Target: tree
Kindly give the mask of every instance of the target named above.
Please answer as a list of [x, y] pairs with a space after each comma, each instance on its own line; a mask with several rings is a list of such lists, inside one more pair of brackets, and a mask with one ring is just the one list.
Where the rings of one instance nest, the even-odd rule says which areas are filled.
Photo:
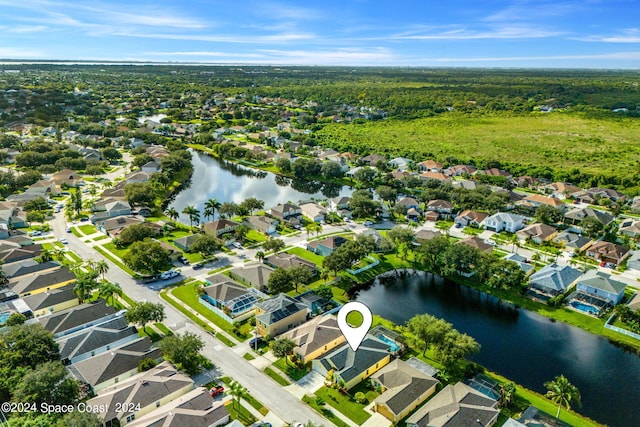
[[96, 264], [95, 263], [94, 270], [97, 274], [101, 275], [103, 280], [104, 280], [106, 272], [107, 273], [109, 269], [109, 265], [104, 259], [100, 259]]
[[94, 413], [83, 411], [83, 412], [75, 410], [71, 412], [64, 415], [61, 421], [61, 425], [68, 427], [102, 427], [103, 423]]
[[292, 169], [290, 160], [286, 158], [279, 158], [275, 163], [276, 168], [281, 172], [285, 174], [286, 174], [290, 173]]
[[287, 357], [293, 354], [293, 350], [297, 344], [288, 338], [281, 338], [273, 341], [270, 346], [274, 356], [278, 358]]
[[289, 268], [289, 274], [292, 281], [294, 285], [296, 292], [298, 292], [298, 285], [307, 285], [312, 282], [313, 276], [313, 271], [309, 267], [302, 265], [297, 265]]
[[585, 217], [580, 223], [580, 225], [584, 231], [586, 235], [593, 238], [598, 236], [602, 232], [604, 228], [604, 224], [598, 219], [594, 217]]
[[39, 406], [43, 403], [54, 405], [65, 405], [74, 403], [78, 397], [80, 383], [69, 376], [68, 372], [60, 361], [49, 361], [39, 365], [24, 376], [14, 391], [13, 396], [14, 401], [21, 402], [35, 403]]
[[116, 149], [112, 147], [107, 147], [101, 150], [102, 157], [103, 157], [110, 162], [118, 161], [122, 158], [122, 154]]
[[552, 206], [543, 204], [538, 207], [535, 211], [535, 218], [539, 221], [545, 224], [549, 224], [556, 223], [560, 222], [563, 218], [563, 213], [558, 209]]
[[74, 209], [77, 215], [78, 214], [79, 215], [82, 209], [82, 194], [79, 188], [76, 188], [74, 193], [72, 195], [72, 204]]
[[262, 251], [257, 251], [255, 255], [256, 258], [261, 262], [263, 261], [265, 257], [265, 253]]
[[423, 351], [424, 356], [431, 345], [438, 346], [444, 342], [446, 334], [453, 329], [451, 324], [442, 319], [439, 319], [429, 314], [420, 314], [411, 318], [406, 324], [409, 331], [413, 336], [412, 338], [415, 345], [422, 347]]
[[140, 241], [157, 236], [158, 232], [154, 229], [144, 223], [134, 224], [128, 226], [123, 229], [119, 236], [117, 245], [123, 247], [128, 246], [135, 242]]
[[284, 248], [285, 244], [283, 240], [281, 239], [273, 238], [269, 238], [268, 240], [264, 242], [262, 246], [265, 250], [270, 251], [277, 252]]
[[234, 238], [239, 241], [243, 241], [249, 231], [248, 227], [244, 225], [239, 225], [234, 232]]
[[218, 212], [220, 216], [224, 218], [228, 218], [232, 216], [236, 213], [238, 207], [235, 203], [231, 202], [225, 202], [218, 208]]
[[449, 325], [450, 329], [446, 331], [441, 341], [435, 344], [435, 354], [441, 361], [445, 367], [450, 368], [458, 359], [477, 353], [480, 349], [480, 345], [470, 336], [466, 334], [462, 334]]
[[381, 199], [390, 203], [395, 202], [396, 198], [397, 198], [398, 192], [395, 188], [384, 185], [380, 186], [378, 186], [375, 191]]
[[218, 199], [214, 198], [210, 198], [205, 202], [204, 207], [208, 215], [209, 213], [211, 214], [206, 217], [209, 218], [209, 217], [214, 219], [216, 210], [217, 210], [221, 207], [221, 203], [216, 200]]
[[113, 306], [115, 296], [122, 296], [123, 292], [119, 284], [110, 282], [104, 282], [98, 286], [98, 293], [99, 297], [103, 298], [108, 301], [110, 301]]
[[254, 197], [250, 197], [246, 199], [241, 203], [240, 202], [240, 206], [247, 209], [252, 215], [254, 211], [259, 210], [264, 208], [264, 202]]
[[87, 272], [81, 272], [76, 274], [77, 279], [73, 290], [76, 295], [81, 303], [90, 298], [92, 293], [98, 286], [97, 278], [98, 274], [94, 271], [89, 271]]
[[210, 235], [204, 234], [198, 234], [195, 239], [191, 246], [191, 251], [201, 253], [204, 257], [209, 256], [217, 252], [221, 247], [219, 240], [214, 237]]
[[294, 281], [289, 270], [282, 268], [278, 268], [273, 271], [269, 277], [267, 285], [270, 294], [274, 294], [282, 292], [286, 292], [290, 291], [293, 287]]
[[134, 206], [143, 205], [154, 205], [155, 201], [155, 192], [148, 183], [127, 183], [124, 188], [126, 198], [129, 203]]
[[178, 219], [179, 215], [179, 214], [175, 208], [171, 207], [166, 210], [165, 213], [170, 219], [174, 220], [174, 221]]
[[240, 384], [236, 381], [234, 379], [229, 385], [229, 393], [232, 397], [234, 402], [234, 407], [237, 401], [238, 405], [241, 402], [242, 398], [246, 396], [247, 394], [247, 390]]
[[5, 326], [9, 327], [16, 326], [24, 324], [27, 319], [24, 315], [20, 313], [14, 312], [8, 317], [6, 321]]
[[413, 241], [415, 237], [415, 233], [411, 228], [405, 227], [396, 226], [387, 232], [387, 238], [393, 242], [397, 246], [403, 243], [407, 245], [412, 245]]
[[143, 240], [145, 241], [136, 242], [131, 245], [129, 250], [123, 259], [124, 263], [133, 270], [148, 274], [155, 274], [163, 269], [167, 263], [169, 252], [161, 246], [159, 242], [148, 239]]
[[189, 205], [183, 209], [182, 213], [188, 216], [189, 218], [190, 223], [190, 227], [193, 227], [193, 223], [196, 222], [196, 224], [198, 224], [200, 220], [200, 211], [193, 206]]
[[554, 378], [554, 380], [544, 383], [545, 388], [549, 391], [544, 395], [557, 405], [558, 407], [556, 418], [559, 418], [560, 411], [562, 406], [566, 407], [569, 411], [573, 401], [579, 406], [580, 405], [581, 397], [579, 390], [574, 385], [573, 386], [563, 374]]
[[376, 213], [380, 206], [379, 202], [373, 200], [373, 198], [370, 192], [366, 190], [356, 190], [352, 195], [351, 199], [349, 203], [349, 207], [354, 217], [358, 218], [367, 217], [371, 217]]
[[327, 161], [322, 163], [321, 170], [322, 175], [330, 179], [335, 179], [343, 177], [343, 172], [339, 163], [332, 161]]
[[509, 406], [512, 402], [515, 396], [516, 391], [516, 387], [514, 383], [510, 382], [511, 383], [501, 383], [499, 387], [499, 391], [500, 395], [498, 402], [498, 404], [501, 408], [505, 408]]
[[177, 365], [189, 375], [194, 375], [200, 372], [202, 366], [208, 361], [200, 352], [204, 347], [204, 342], [199, 336], [191, 332], [183, 333], [165, 337], [158, 345], [164, 357]]
[[376, 170], [369, 167], [362, 167], [356, 171], [354, 175], [354, 179], [368, 185], [375, 179], [376, 175]]
[[146, 324], [150, 322], [162, 322], [165, 317], [164, 306], [160, 303], [154, 303], [146, 301], [144, 302], [136, 302], [127, 310], [126, 317], [127, 321], [131, 323], [140, 323], [143, 327], [143, 329], [146, 333]]
[[157, 361], [151, 358], [143, 358], [138, 364], [138, 369], [137, 367], [138, 372], [144, 372], [149, 370], [156, 366], [157, 366], [158, 362]]
[[323, 284], [319, 286], [313, 291], [321, 298], [329, 300], [333, 298], [333, 292], [331, 286], [325, 284]]

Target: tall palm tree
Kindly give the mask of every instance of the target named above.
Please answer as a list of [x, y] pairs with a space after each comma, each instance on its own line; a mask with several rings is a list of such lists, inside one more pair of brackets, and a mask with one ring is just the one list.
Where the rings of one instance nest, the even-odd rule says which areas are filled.
[[190, 226], [193, 227], [194, 218], [199, 217], [200, 212], [193, 206], [189, 205], [183, 209], [182, 213], [188, 216], [190, 222]]
[[110, 300], [112, 306], [114, 303], [114, 296], [122, 296], [123, 292], [119, 284], [110, 282], [105, 282], [98, 286], [98, 293], [99, 297], [103, 298], [108, 301]]
[[232, 397], [235, 405], [235, 401], [236, 402], [240, 403], [242, 398], [246, 396], [247, 391], [246, 390], [241, 384], [236, 381], [232, 381], [229, 385], [229, 393]]
[[77, 279], [76, 284], [73, 289], [73, 293], [74, 292], [78, 298], [80, 303], [83, 303], [87, 299], [91, 297], [92, 292], [98, 285], [95, 279], [97, 277], [93, 274], [89, 273], [79, 275]]
[[179, 215], [178, 211], [174, 208], [168, 208], [165, 212], [166, 215], [174, 221], [178, 219]]
[[108, 263], [104, 260], [99, 260], [95, 265], [94, 267], [94, 271], [100, 275], [101, 275], [103, 280], [105, 279], [104, 275], [108, 272], [109, 268], [109, 267]]
[[255, 256], [261, 262], [263, 261], [265, 257], [265, 253], [262, 251], [258, 251]]
[[513, 400], [514, 396], [515, 396], [516, 388], [514, 383], [510, 382], [510, 383], [501, 384], [499, 388], [500, 395], [499, 400], [499, 406], [503, 408], [509, 406]]
[[204, 206], [203, 215], [206, 220], [207, 220], [213, 217], [215, 212], [213, 208]]
[[574, 402], [578, 405], [580, 405], [581, 396], [579, 390], [574, 385], [573, 386], [563, 374], [554, 378], [554, 380], [544, 383], [544, 385], [548, 391], [545, 396], [558, 405], [558, 409], [556, 417], [557, 419], [560, 413], [561, 407], [564, 406], [568, 409], [571, 409], [571, 403]]
[[53, 258], [57, 260], [58, 261], [62, 261], [66, 256], [66, 250], [63, 248], [56, 248], [58, 249], [54, 249], [52, 253]]
[[221, 203], [216, 200], [218, 199], [212, 198], [205, 202], [204, 207], [211, 212], [211, 218], [215, 217], [215, 212], [220, 208], [221, 204]]
[[41, 262], [48, 262], [53, 260], [53, 251], [47, 249], [43, 249], [45, 250], [42, 250], [40, 256]]

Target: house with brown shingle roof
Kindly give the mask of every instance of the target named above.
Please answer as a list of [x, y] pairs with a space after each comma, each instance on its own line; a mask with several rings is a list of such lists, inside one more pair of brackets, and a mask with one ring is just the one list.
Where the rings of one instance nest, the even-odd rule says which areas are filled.
[[287, 338], [293, 341], [296, 345], [293, 351], [301, 357], [304, 363], [314, 360], [345, 342], [345, 338], [338, 326], [335, 316], [331, 315], [325, 316], [317, 316], [297, 327], [280, 335], [279, 338]]
[[418, 167], [419, 171], [424, 172], [442, 172], [443, 166], [443, 164], [439, 162], [432, 160], [428, 160], [418, 163]]
[[631, 253], [629, 247], [604, 241], [597, 241], [586, 250], [586, 256], [601, 261], [618, 265]]
[[536, 223], [528, 226], [516, 232], [517, 237], [521, 240], [525, 241], [530, 239], [537, 244], [541, 244], [552, 239], [556, 237], [558, 233], [557, 229], [549, 225], [540, 223]]
[[240, 224], [230, 220], [224, 219], [218, 219], [218, 220], [210, 222], [204, 224], [203, 229], [205, 233], [213, 236], [219, 239], [223, 234], [234, 232], [240, 225]]
[[471, 210], [464, 210], [458, 214], [454, 220], [455, 224], [461, 224], [461, 226], [471, 226], [480, 227], [482, 222], [489, 216], [488, 214]]

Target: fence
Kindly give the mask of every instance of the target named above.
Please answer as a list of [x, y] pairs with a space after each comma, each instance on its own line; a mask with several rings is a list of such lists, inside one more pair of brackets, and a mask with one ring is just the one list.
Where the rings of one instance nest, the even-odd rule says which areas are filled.
[[615, 318], [616, 314], [614, 312], [609, 318], [605, 324], [605, 328], [615, 331], [636, 339], [640, 340], [640, 335], [624, 329], [611, 325], [610, 322]]

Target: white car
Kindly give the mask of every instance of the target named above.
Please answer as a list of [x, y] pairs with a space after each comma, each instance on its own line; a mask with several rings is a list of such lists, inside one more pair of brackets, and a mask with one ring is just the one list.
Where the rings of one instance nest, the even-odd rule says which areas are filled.
[[491, 246], [497, 246], [497, 243], [494, 241], [489, 239], [485, 239], [487, 240], [484, 240], [484, 243]]
[[164, 272], [160, 275], [160, 279], [165, 280], [167, 280], [178, 276], [181, 273], [177, 270], [172, 269]]
[[242, 248], [241, 244], [237, 242], [233, 242], [232, 244], [235, 248], [240, 249]]
[[373, 222], [371, 221], [365, 221], [364, 224], [365, 226], [369, 226], [373, 225]]

